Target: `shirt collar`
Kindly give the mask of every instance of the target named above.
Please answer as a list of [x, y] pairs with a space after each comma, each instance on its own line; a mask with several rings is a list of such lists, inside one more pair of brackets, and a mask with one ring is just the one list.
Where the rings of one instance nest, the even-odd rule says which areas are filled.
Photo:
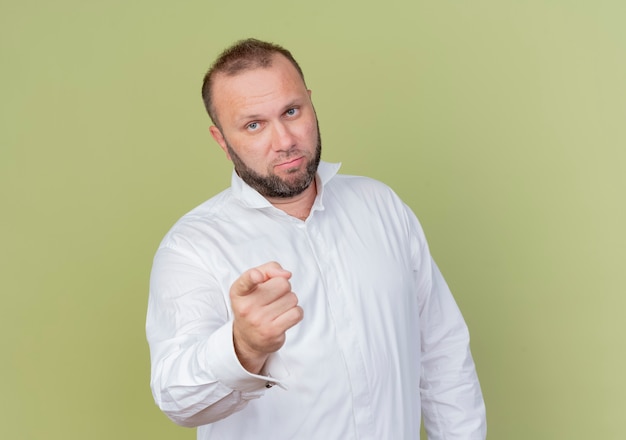
[[[232, 193], [235, 198], [240, 200], [249, 207], [254, 208], [259, 208], [272, 207], [271, 203], [265, 198], [241, 179], [233, 169], [231, 181], [231, 187]], [[317, 172], [316, 181], [318, 184], [318, 193], [314, 204], [320, 209], [322, 206], [321, 201], [324, 190], [324, 186], [338, 173], [341, 163], [331, 163], [320, 161]]]

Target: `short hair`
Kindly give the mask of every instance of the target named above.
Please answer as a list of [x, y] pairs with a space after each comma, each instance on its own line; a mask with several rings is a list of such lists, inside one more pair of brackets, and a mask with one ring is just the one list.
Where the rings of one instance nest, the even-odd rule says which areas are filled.
[[257, 68], [266, 68], [272, 66], [272, 59], [274, 55], [278, 54], [282, 55], [289, 60], [296, 69], [304, 83], [304, 76], [300, 67], [294, 58], [288, 50], [279, 45], [259, 40], [252, 38], [248, 38], [237, 42], [223, 51], [215, 61], [207, 72], [204, 77], [202, 88], [202, 96], [205, 107], [213, 123], [219, 128], [219, 123], [212, 99], [213, 85], [215, 74], [222, 73], [228, 76], [234, 76], [245, 71]]

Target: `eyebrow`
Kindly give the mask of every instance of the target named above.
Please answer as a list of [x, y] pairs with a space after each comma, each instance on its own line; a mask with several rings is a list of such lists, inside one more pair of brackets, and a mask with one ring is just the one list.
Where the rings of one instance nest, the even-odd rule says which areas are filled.
[[[249, 115], [244, 115], [236, 119], [238, 123], [242, 123], [245, 121], [251, 120], [255, 120], [264, 117], [260, 114], [247, 114]], [[291, 101], [286, 105], [282, 108], [281, 114], [283, 113], [287, 110], [294, 107], [298, 107], [302, 106], [301, 99], [298, 98]]]
[[259, 114], [252, 114], [250, 115], [245, 115], [237, 118], [237, 122], [239, 123], [243, 123], [244, 121], [251, 120], [259, 119], [262, 116]]

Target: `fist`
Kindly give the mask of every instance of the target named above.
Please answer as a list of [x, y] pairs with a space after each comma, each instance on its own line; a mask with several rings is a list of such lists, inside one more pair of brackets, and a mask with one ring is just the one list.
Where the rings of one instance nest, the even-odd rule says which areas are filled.
[[292, 292], [290, 283], [291, 273], [285, 270], [276, 262], [270, 262], [244, 272], [231, 286], [230, 294], [231, 304], [234, 316], [233, 331], [233, 336], [235, 351], [242, 365], [250, 372], [259, 373], [268, 356], [282, 347], [285, 341], [285, 332], [303, 319], [303, 310], [298, 305], [298, 300], [296, 294]]

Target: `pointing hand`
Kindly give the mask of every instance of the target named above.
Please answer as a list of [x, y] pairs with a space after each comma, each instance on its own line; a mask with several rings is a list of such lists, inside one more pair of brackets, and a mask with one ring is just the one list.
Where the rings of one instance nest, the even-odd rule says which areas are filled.
[[255, 374], [260, 372], [268, 356], [282, 347], [285, 341], [285, 332], [303, 319], [303, 310], [298, 305], [298, 300], [290, 285], [291, 273], [285, 270], [276, 262], [270, 262], [257, 267], [247, 270], [232, 284], [230, 292], [231, 303], [234, 315], [233, 332], [235, 351], [243, 367]]

